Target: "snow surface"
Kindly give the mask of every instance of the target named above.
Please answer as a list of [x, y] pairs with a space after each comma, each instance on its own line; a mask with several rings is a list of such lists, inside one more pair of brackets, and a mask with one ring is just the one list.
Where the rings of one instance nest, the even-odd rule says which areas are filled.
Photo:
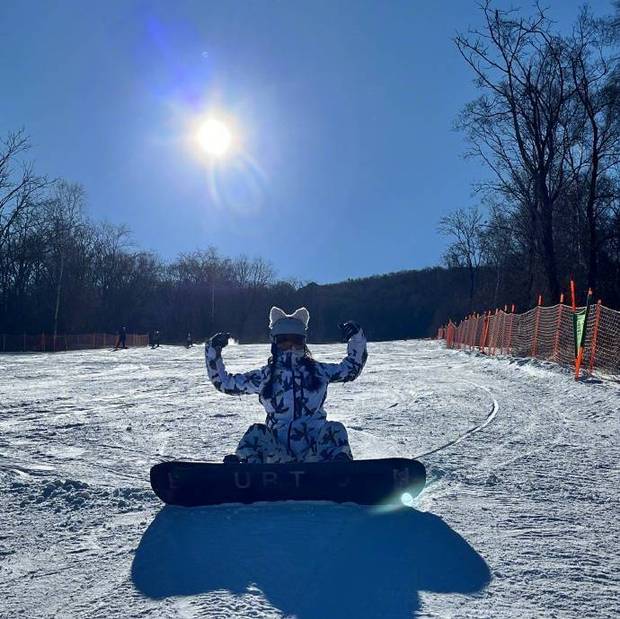
[[[0, 617], [290, 617], [321, 619], [333, 617], [611, 617], [620, 615], [620, 489], [620, 384], [607, 379], [575, 383], [569, 372], [540, 362], [489, 357], [445, 349], [436, 341], [370, 343], [367, 368], [355, 383], [331, 386], [326, 406], [329, 418], [345, 422], [356, 458], [422, 455], [430, 481], [412, 507], [390, 510], [323, 503], [288, 503], [189, 509], [163, 506], [149, 489], [149, 466], [163, 459], [221, 460], [249, 425], [264, 418], [256, 398], [221, 395], [207, 382], [202, 347], [91, 351], [0, 356]], [[230, 369], [245, 370], [261, 366], [268, 354], [267, 345], [230, 346], [224, 353]], [[312, 346], [316, 358], [333, 362], [345, 354], [343, 345]]]

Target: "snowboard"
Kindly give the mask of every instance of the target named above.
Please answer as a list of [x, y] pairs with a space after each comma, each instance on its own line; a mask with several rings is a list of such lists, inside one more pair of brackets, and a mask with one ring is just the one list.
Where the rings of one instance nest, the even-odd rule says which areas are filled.
[[389, 503], [400, 503], [403, 496], [408, 503], [423, 489], [426, 479], [425, 467], [416, 460], [401, 458], [328, 462], [322, 463], [243, 464], [174, 461], [160, 463], [152, 467], [150, 473], [151, 485], [156, 495], [167, 504], [191, 507], [232, 503], [252, 503], [262, 501], [315, 501], [350, 502], [366, 505]]

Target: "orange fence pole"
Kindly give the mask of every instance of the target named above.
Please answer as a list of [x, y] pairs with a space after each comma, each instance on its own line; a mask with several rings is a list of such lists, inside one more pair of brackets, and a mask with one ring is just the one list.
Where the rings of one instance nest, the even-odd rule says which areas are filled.
[[463, 349], [467, 346], [470, 327], [469, 315], [465, 317], [463, 325], [462, 344]]
[[556, 333], [554, 343], [554, 348], [553, 357], [556, 361], [558, 358], [558, 353], [560, 332], [562, 315], [563, 305], [564, 299], [564, 295], [565, 294], [561, 293], [560, 298], [558, 312], [558, 318], [556, 328]]
[[501, 347], [502, 349], [503, 333], [503, 317], [504, 315], [501, 309], [502, 308], [498, 308], [497, 313], [497, 323], [496, 338], [494, 354], [496, 353], [498, 348], [500, 350], [499, 354], [502, 354]]
[[498, 310], [498, 326], [496, 344], [496, 353], [498, 349], [499, 350], [498, 354], [502, 354], [503, 330], [503, 320], [504, 315], [502, 310], [500, 307]]
[[594, 328], [592, 340], [590, 357], [589, 364], [589, 373], [592, 374], [594, 369], [596, 350], [600, 319], [601, 309], [601, 300], [599, 299], [596, 307]]
[[471, 324], [470, 315], [465, 318], [464, 341], [464, 346], [468, 346], [469, 344], [469, 337], [471, 329]]
[[509, 311], [506, 316], [507, 323], [505, 327], [505, 339], [504, 354], [510, 354], [510, 337], [512, 325], [513, 318], [513, 314]]
[[508, 334], [507, 353], [507, 354], [511, 354], [511, 348], [512, 338], [513, 326], [515, 311], [515, 306], [516, 305], [512, 304], [511, 312], [510, 317], [511, 315]]
[[[573, 321], [575, 320], [576, 306], [576, 294], [575, 283], [571, 275], [570, 282], [571, 300], [571, 304], [573, 315]], [[575, 353], [575, 380], [578, 380], [579, 376], [579, 368], [580, 364], [579, 353], [578, 349]], [[576, 348], [576, 338], [574, 342]], [[574, 338], [576, 337], [574, 333]], [[573, 330], [574, 332], [574, 325]]]
[[495, 345], [493, 354], [496, 354], [498, 347], [500, 350], [500, 355], [501, 353], [502, 331], [503, 325], [502, 327], [503, 316], [501, 308], [498, 308], [496, 316], [497, 324]]
[[495, 355], [496, 346], [497, 340], [498, 327], [499, 319], [498, 309], [496, 309], [493, 318], [493, 327], [491, 331], [490, 345], [491, 347], [490, 354]]
[[492, 315], [489, 309], [487, 313], [487, 318], [485, 338], [485, 350], [482, 351], [490, 355], [490, 349], [491, 327], [492, 329], [491, 321]]
[[484, 312], [484, 318], [483, 327], [481, 336], [480, 345], [481, 352], [484, 353], [485, 351], [487, 335], [488, 335], [489, 319], [488, 312]]
[[578, 351], [577, 356], [575, 360], [575, 380], [578, 381], [580, 377], [580, 370], [583, 357], [583, 349], [581, 346]]

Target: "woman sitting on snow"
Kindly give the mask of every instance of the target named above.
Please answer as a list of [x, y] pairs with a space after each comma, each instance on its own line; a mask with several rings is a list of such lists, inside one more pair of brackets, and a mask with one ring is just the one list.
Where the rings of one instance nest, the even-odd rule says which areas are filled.
[[224, 462], [266, 463], [352, 460], [347, 431], [341, 422], [327, 421], [323, 407], [329, 382], [350, 382], [359, 376], [367, 360], [366, 339], [359, 325], [352, 321], [341, 324], [344, 340], [349, 342], [347, 355], [341, 363], [322, 363], [315, 361], [306, 345], [306, 336], [309, 314], [307, 308], [300, 308], [290, 315], [275, 306], [270, 311], [271, 356], [266, 366], [258, 370], [236, 374], [228, 374], [221, 356], [222, 348], [228, 345], [229, 333], [218, 333], [209, 340], [205, 353], [209, 378], [218, 390], [231, 395], [257, 394], [267, 413], [265, 424], [253, 424], [244, 434], [235, 453], [225, 457]]

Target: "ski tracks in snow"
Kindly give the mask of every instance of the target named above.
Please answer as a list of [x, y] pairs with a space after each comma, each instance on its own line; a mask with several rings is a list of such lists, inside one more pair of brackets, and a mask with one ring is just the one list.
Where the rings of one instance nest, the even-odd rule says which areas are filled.
[[414, 456], [417, 459], [422, 459], [461, 442], [463, 440], [473, 434], [483, 429], [491, 423], [495, 418], [499, 410], [499, 405], [496, 399], [492, 395], [490, 389], [481, 385], [478, 385], [469, 381], [461, 381], [464, 383], [470, 385], [475, 388], [480, 389], [488, 393], [491, 397], [492, 403], [486, 417], [481, 423], [470, 428], [455, 438], [437, 447]]

